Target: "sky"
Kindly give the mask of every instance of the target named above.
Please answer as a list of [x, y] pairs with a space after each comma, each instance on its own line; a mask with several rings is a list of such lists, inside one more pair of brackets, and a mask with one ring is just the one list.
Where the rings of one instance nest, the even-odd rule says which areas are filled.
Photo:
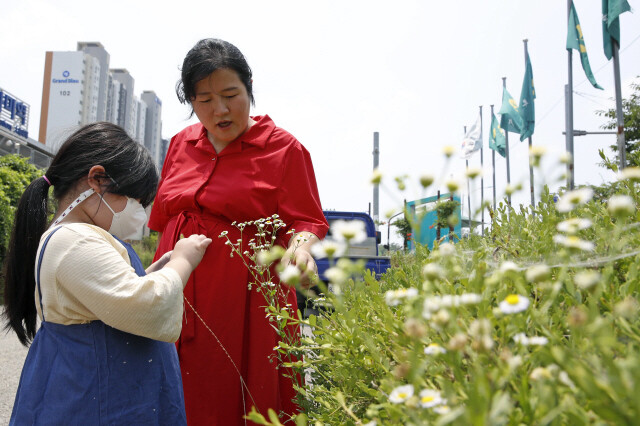
[[[380, 216], [410, 200], [434, 195], [438, 188], [446, 192], [444, 181], [464, 175], [465, 161], [456, 155], [446, 162], [443, 147], [461, 145], [465, 127], [474, 124], [482, 105], [484, 132], [484, 200], [492, 200], [492, 163], [488, 140], [491, 104], [500, 110], [503, 77], [512, 96], [519, 101], [524, 71], [523, 39], [527, 39], [536, 89], [536, 125], [532, 144], [545, 146], [548, 152], [541, 170], [535, 174], [535, 193], [547, 182], [553, 191], [564, 184], [557, 158], [565, 151], [564, 122], [564, 86], [567, 82], [567, 2], [559, 0], [459, 0], [455, 2], [352, 0], [299, 1], [190, 1], [159, 3], [155, 1], [91, 1], [7, 0], [1, 5], [0, 24], [2, 28], [0, 86], [31, 105], [29, 134], [37, 139], [40, 118], [45, 52], [76, 50], [77, 41], [100, 41], [110, 55], [110, 68], [127, 68], [135, 80], [135, 93], [153, 89], [163, 102], [163, 137], [169, 138], [196, 119], [189, 119], [189, 108], [179, 103], [174, 91], [184, 56], [198, 40], [212, 36], [234, 43], [244, 54], [253, 70], [255, 105], [251, 115], [268, 114], [276, 124], [293, 134], [311, 152], [323, 208], [367, 212], [372, 201], [373, 132], [380, 132], [380, 169], [384, 175], [380, 198]], [[592, 68], [603, 90], [594, 89], [586, 80], [578, 56], [574, 53], [574, 129], [597, 131], [605, 121], [594, 112], [614, 107], [613, 65], [603, 56], [600, 1], [574, 0]], [[599, 148], [610, 154], [609, 145], [615, 144], [615, 134], [575, 137], [575, 184], [602, 184], [615, 176], [599, 166]], [[640, 13], [621, 15], [621, 76], [624, 96], [630, 94], [629, 85], [640, 72]], [[528, 145], [515, 134], [510, 134], [511, 183], [521, 182], [526, 189], [514, 195], [513, 203], [529, 203]], [[496, 154], [496, 193], [502, 199], [506, 183], [506, 162]], [[418, 185], [419, 176], [428, 173], [437, 177], [437, 183], [425, 191]], [[474, 182], [470, 190], [474, 210], [480, 203], [480, 182]], [[393, 178], [407, 175], [407, 190], [399, 191]], [[469, 160], [471, 167], [481, 166], [478, 153]], [[628, 0], [633, 9], [638, 7], [638, 0]]]

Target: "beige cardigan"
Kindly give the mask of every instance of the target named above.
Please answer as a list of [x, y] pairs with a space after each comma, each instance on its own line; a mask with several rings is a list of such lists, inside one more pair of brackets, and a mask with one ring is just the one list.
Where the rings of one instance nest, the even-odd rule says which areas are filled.
[[[179, 274], [171, 268], [165, 268], [142, 277], [138, 276], [131, 265], [126, 248], [107, 232], [97, 226], [80, 223], [58, 225], [61, 229], [51, 237], [44, 253], [40, 274], [43, 306], [46, 321], [65, 325], [86, 323], [97, 319], [112, 327], [130, 333], [167, 342], [176, 342], [181, 330], [183, 309], [183, 285]], [[36, 260], [40, 255], [43, 242], [56, 227], [49, 230], [42, 236]], [[38, 316], [42, 319], [37, 285], [35, 294]]]

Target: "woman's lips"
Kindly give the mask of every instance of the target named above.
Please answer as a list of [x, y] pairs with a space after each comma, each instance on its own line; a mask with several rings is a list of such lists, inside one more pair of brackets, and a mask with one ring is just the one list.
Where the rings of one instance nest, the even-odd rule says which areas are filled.
[[218, 127], [224, 129], [229, 127], [232, 123], [231, 121], [222, 121], [217, 124]]

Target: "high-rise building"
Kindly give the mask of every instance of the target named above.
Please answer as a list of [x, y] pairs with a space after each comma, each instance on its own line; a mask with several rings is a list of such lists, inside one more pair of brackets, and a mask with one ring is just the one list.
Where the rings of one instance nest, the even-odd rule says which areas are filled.
[[146, 122], [147, 103], [139, 99], [136, 97], [137, 117], [136, 124], [136, 133], [134, 139], [140, 143], [144, 145], [145, 138]]
[[162, 123], [161, 119], [162, 107], [162, 102], [157, 96], [154, 91], [144, 91], [141, 96], [141, 99], [147, 104], [146, 114], [145, 135], [144, 144], [150, 152], [154, 160], [159, 167], [163, 166], [160, 160], [161, 154], [161, 139]]
[[76, 49], [90, 55], [97, 59], [100, 64], [100, 73], [98, 95], [97, 121], [105, 121], [106, 117], [108, 96], [107, 87], [108, 87], [110, 55], [99, 42], [78, 42]]
[[114, 79], [111, 73], [108, 74], [107, 97], [107, 108], [106, 113], [105, 120], [117, 125], [119, 110], [120, 82]]
[[80, 126], [97, 121], [106, 121], [119, 125], [134, 139], [148, 148], [159, 167], [162, 154], [161, 137], [162, 124], [161, 119], [162, 103], [153, 91], [144, 91], [139, 99], [134, 92], [134, 77], [124, 68], [110, 69], [110, 55], [99, 42], [78, 42], [77, 51], [59, 52], [46, 52], [45, 67], [39, 140], [49, 146], [52, 152], [56, 152], [62, 141]]
[[97, 58], [80, 51], [56, 52], [48, 51], [45, 57], [45, 71], [44, 75], [39, 140], [55, 149], [76, 126], [97, 121], [100, 80], [100, 64]]
[[125, 69], [110, 69], [113, 80], [120, 82], [119, 103], [119, 110], [116, 124], [122, 127], [132, 138], [135, 134], [135, 119], [133, 110], [134, 106], [134, 80], [130, 73]]

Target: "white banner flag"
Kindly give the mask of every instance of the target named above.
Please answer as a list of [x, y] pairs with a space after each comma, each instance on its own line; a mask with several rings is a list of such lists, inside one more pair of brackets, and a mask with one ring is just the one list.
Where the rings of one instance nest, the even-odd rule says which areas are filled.
[[475, 123], [467, 132], [462, 142], [461, 150], [461, 154], [462, 158], [469, 159], [473, 153], [481, 149], [482, 147], [482, 138], [481, 127], [480, 114]]

